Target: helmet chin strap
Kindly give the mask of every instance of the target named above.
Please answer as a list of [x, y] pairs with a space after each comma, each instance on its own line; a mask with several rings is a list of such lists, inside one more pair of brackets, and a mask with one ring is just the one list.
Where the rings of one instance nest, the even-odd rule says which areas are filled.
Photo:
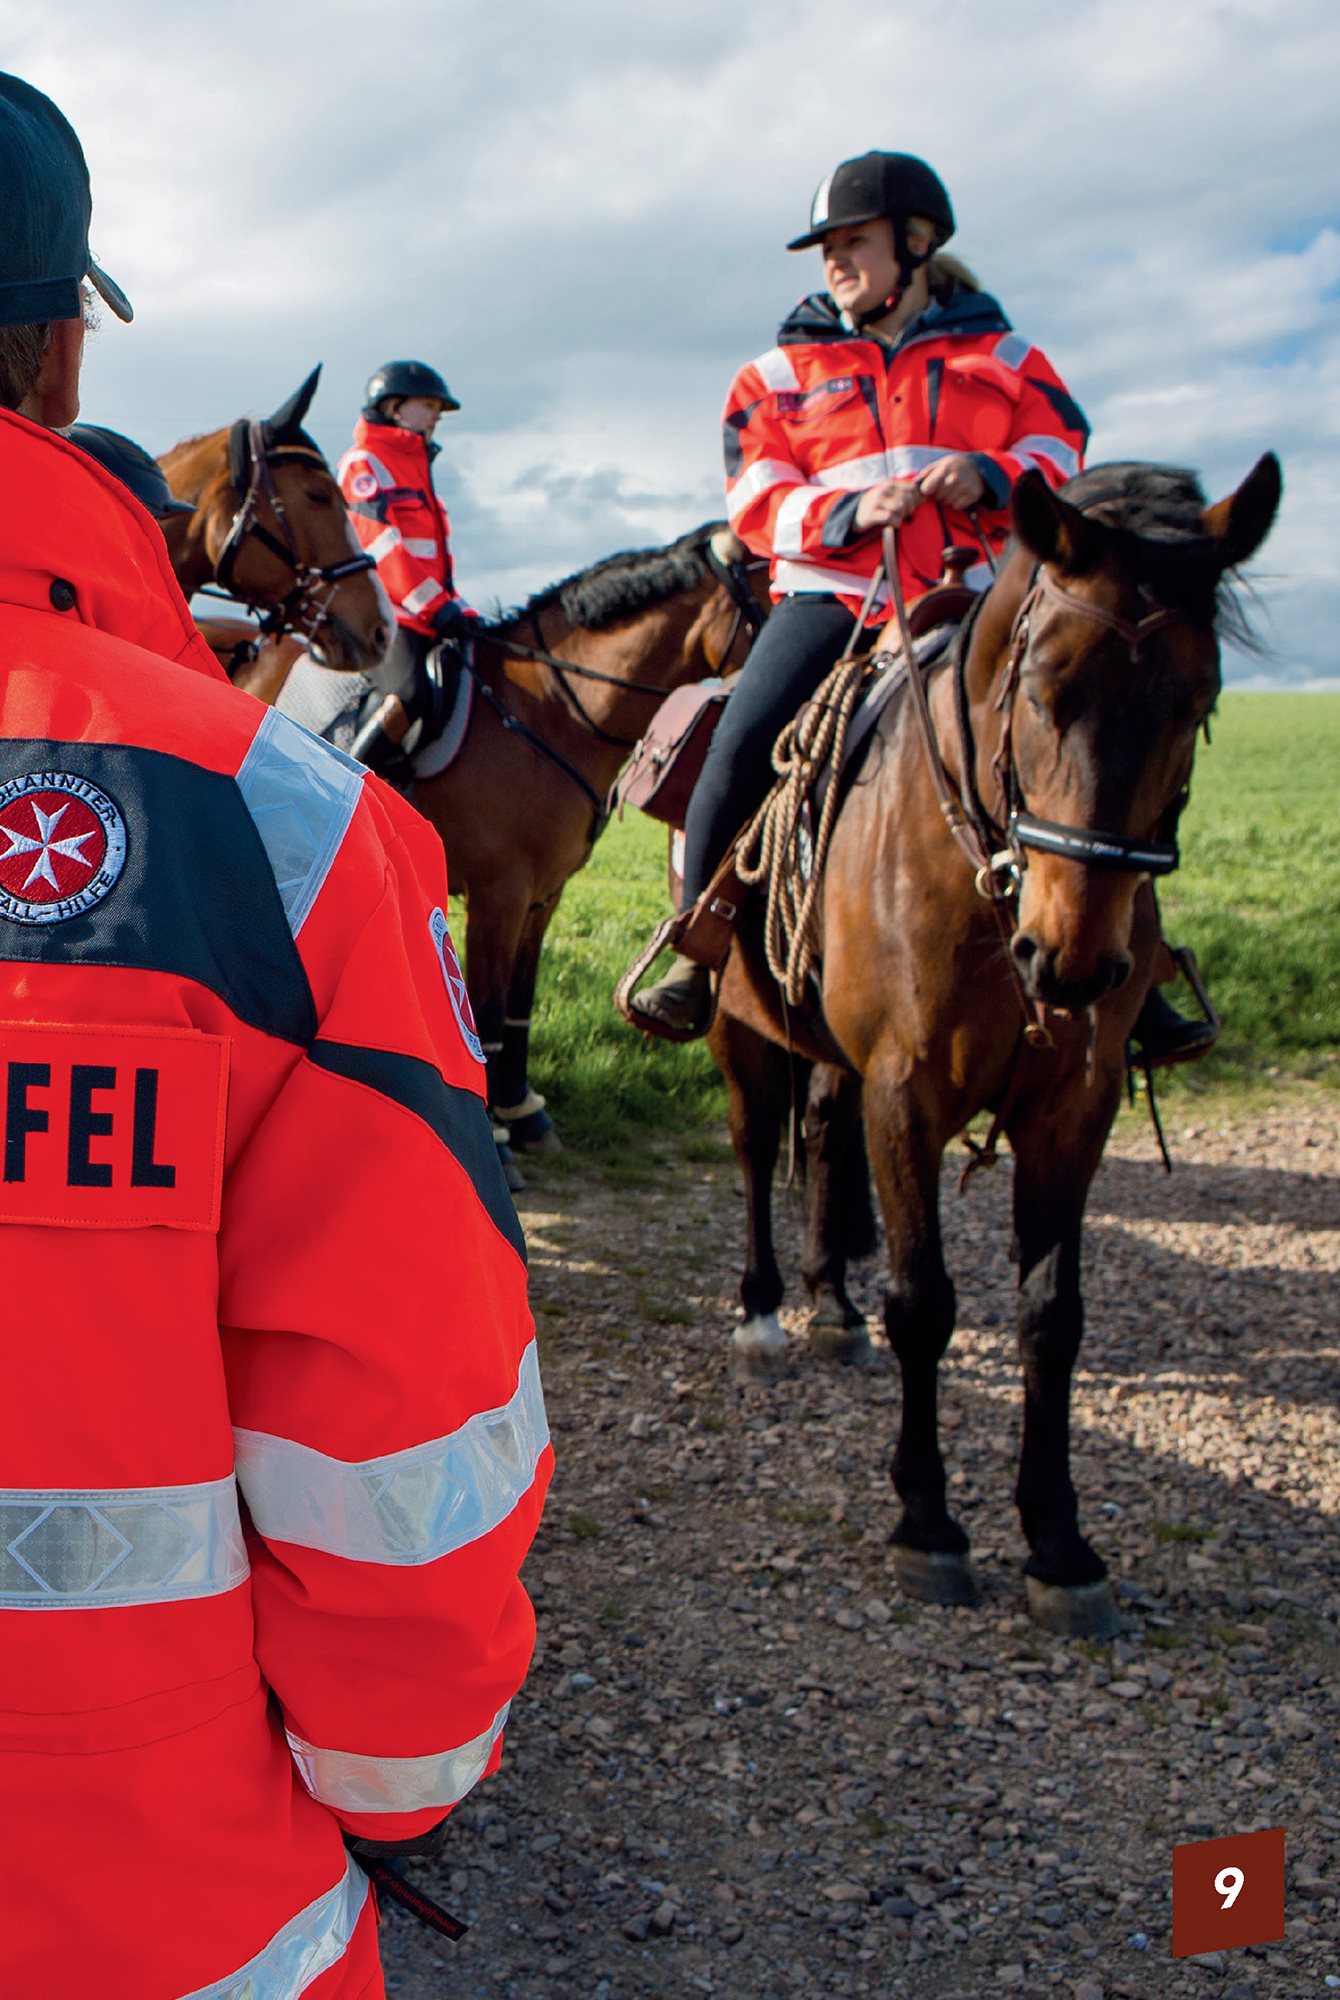
[[933, 253], [933, 247], [922, 252], [913, 252], [909, 246], [906, 217], [890, 217], [893, 231], [895, 255], [899, 272], [899, 281], [882, 303], [859, 314], [844, 314], [854, 328], [861, 330], [877, 322], [896, 309], [918, 271], [929, 259]]

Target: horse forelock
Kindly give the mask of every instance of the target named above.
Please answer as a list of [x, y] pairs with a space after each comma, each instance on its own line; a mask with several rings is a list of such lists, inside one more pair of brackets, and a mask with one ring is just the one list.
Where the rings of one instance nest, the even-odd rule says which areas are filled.
[[1206, 496], [1198, 476], [1188, 469], [1137, 462], [1098, 464], [1075, 476], [1060, 489], [1061, 496], [1109, 531], [1113, 553], [1123, 569], [1161, 605], [1182, 613], [1200, 625], [1215, 628], [1249, 650], [1256, 646], [1237, 586], [1224, 571], [1219, 547], [1205, 527]]
[[636, 616], [682, 592], [697, 587], [712, 575], [704, 553], [711, 536], [722, 524], [714, 520], [661, 547], [616, 553], [535, 594], [521, 607], [491, 621], [491, 629], [500, 629], [558, 605], [570, 625], [596, 631]]

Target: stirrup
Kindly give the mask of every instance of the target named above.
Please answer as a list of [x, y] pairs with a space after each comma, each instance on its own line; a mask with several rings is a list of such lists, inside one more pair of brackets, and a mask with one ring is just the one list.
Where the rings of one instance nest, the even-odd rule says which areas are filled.
[[1186, 946], [1169, 946], [1169, 953], [1192, 992], [1201, 1011], [1205, 1022], [1217, 1040], [1222, 1030], [1222, 1019], [1205, 984], [1193, 950]]
[[693, 913], [688, 911], [668, 916], [658, 926], [647, 946], [633, 962], [616, 987], [614, 997], [616, 1009], [626, 1022], [647, 1036], [682, 1043], [700, 1039], [710, 1031], [716, 1016], [720, 983], [719, 974], [709, 974], [709, 1002], [705, 1021], [689, 1030], [682, 1030], [641, 1011], [634, 1004], [635, 991], [657, 958], [667, 949], [676, 949]]

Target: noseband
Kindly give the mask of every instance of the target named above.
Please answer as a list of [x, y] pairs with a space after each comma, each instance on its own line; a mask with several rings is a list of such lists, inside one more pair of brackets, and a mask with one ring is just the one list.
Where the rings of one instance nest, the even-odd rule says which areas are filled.
[[[259, 613], [263, 608], [233, 586], [236, 566], [245, 541], [253, 538], [287, 565], [294, 575], [294, 588], [278, 603], [267, 608], [259, 626], [263, 635], [274, 638], [291, 629], [311, 641], [326, 618], [332, 592], [340, 580], [375, 567], [373, 557], [361, 552], [324, 567], [303, 562], [293, 529], [270, 470], [277, 460], [302, 460], [330, 473], [323, 456], [311, 445], [267, 445], [263, 424], [257, 419], [238, 419], [229, 436], [229, 467], [234, 487], [242, 497], [223, 542], [215, 568], [219, 591]], [[269, 501], [283, 539], [273, 534], [257, 517], [262, 497]]]
[[[1032, 615], [1044, 596], [1122, 638], [1135, 665], [1148, 638], [1178, 621], [1179, 613], [1163, 607], [1136, 621], [1127, 620], [1065, 590], [1041, 563], [1015, 617], [1003, 685], [996, 705], [1004, 714], [1000, 747], [994, 765], [1006, 806], [1006, 847], [992, 856], [988, 865], [993, 875], [1000, 869], [1017, 885], [1027, 866], [1027, 849], [1058, 855], [1095, 869], [1165, 875], [1179, 867], [1179, 852], [1175, 842], [1152, 842], [1041, 819], [1027, 810], [1013, 753], [1014, 704], [1031, 635]], [[966, 671], [966, 646], [956, 666], [960, 676]], [[965, 786], [973, 785], [971, 769], [964, 769]]]

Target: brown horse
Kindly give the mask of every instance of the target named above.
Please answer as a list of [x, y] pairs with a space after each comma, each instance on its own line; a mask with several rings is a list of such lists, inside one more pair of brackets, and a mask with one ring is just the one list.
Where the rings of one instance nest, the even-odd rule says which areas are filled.
[[[272, 637], [267, 651], [272, 667], [288, 664], [299, 648], [284, 636], [297, 632], [325, 666], [358, 672], [378, 665], [392, 636], [389, 609], [369, 561], [356, 542], [340, 489], [318, 447], [302, 426], [321, 372], [318, 366], [287, 402], [265, 420], [244, 420], [176, 445], [159, 460], [174, 494], [193, 503], [194, 513], [171, 516], [162, 523], [176, 577], [187, 598], [209, 584], [265, 616], [260, 631]], [[200, 621], [207, 638], [224, 659], [257, 636], [255, 628], [221, 618]], [[237, 677], [249, 686], [253, 670]]]
[[[867, 1214], [860, 1103], [893, 1275], [884, 1321], [903, 1376], [902, 1425], [890, 1473], [903, 1510], [894, 1535], [894, 1573], [910, 1596], [937, 1603], [974, 1601], [967, 1537], [948, 1511], [937, 1424], [937, 1368], [954, 1329], [955, 1293], [943, 1261], [938, 1203], [941, 1158], [949, 1141], [988, 1108], [1012, 1147], [1025, 1419], [1016, 1498], [1030, 1553], [1025, 1570], [1033, 1616], [1054, 1631], [1110, 1633], [1116, 1616], [1104, 1563], [1081, 1534], [1069, 1463], [1069, 1383], [1083, 1328], [1079, 1252], [1085, 1203], [1122, 1090], [1125, 1045], [1150, 980], [1159, 931], [1145, 872], [1175, 866], [1173, 835], [1190, 777], [1195, 742], [1220, 689], [1219, 631], [1242, 626], [1224, 574], [1253, 553], [1271, 527], [1281, 490], [1277, 460], [1266, 456], [1234, 495], [1210, 508], [1192, 474], [1141, 465], [1094, 467], [1056, 495], [1032, 473], [1013, 492], [1015, 543], [947, 665], [933, 671], [928, 710], [949, 795], [997, 868], [996, 898], [956, 844], [906, 686], [889, 704], [840, 803], [821, 892], [822, 1010], [831, 1043], [792, 1033], [803, 1055], [821, 1059], [839, 1049], [848, 1067], [816, 1067], [805, 1123], [809, 1170], [804, 1275], [818, 1302], [819, 1347], [854, 1357], [863, 1338], [844, 1287], [846, 1257], [862, 1250]], [[747, 1365], [785, 1348], [776, 1313], [783, 1287], [770, 1239], [770, 1183], [789, 1095], [787, 1029], [752, 918], [728, 962], [711, 1046], [728, 1083], [733, 1138], [745, 1178], [749, 1237], [740, 1351]]]
[[[564, 884], [585, 862], [605, 821], [605, 802], [616, 775], [663, 697], [678, 686], [739, 665], [764, 612], [744, 549], [728, 528], [710, 522], [665, 547], [612, 556], [534, 596], [521, 610], [478, 629], [471, 666], [477, 685], [470, 731], [459, 757], [441, 775], [418, 782], [414, 801], [443, 839], [451, 888], [466, 900], [466, 972], [469, 995], [487, 1056], [490, 1105], [520, 1146], [552, 1144], [550, 1122], [528, 1081], [529, 1028], [541, 947]], [[273, 703], [284, 676], [278, 670], [252, 690]]]

